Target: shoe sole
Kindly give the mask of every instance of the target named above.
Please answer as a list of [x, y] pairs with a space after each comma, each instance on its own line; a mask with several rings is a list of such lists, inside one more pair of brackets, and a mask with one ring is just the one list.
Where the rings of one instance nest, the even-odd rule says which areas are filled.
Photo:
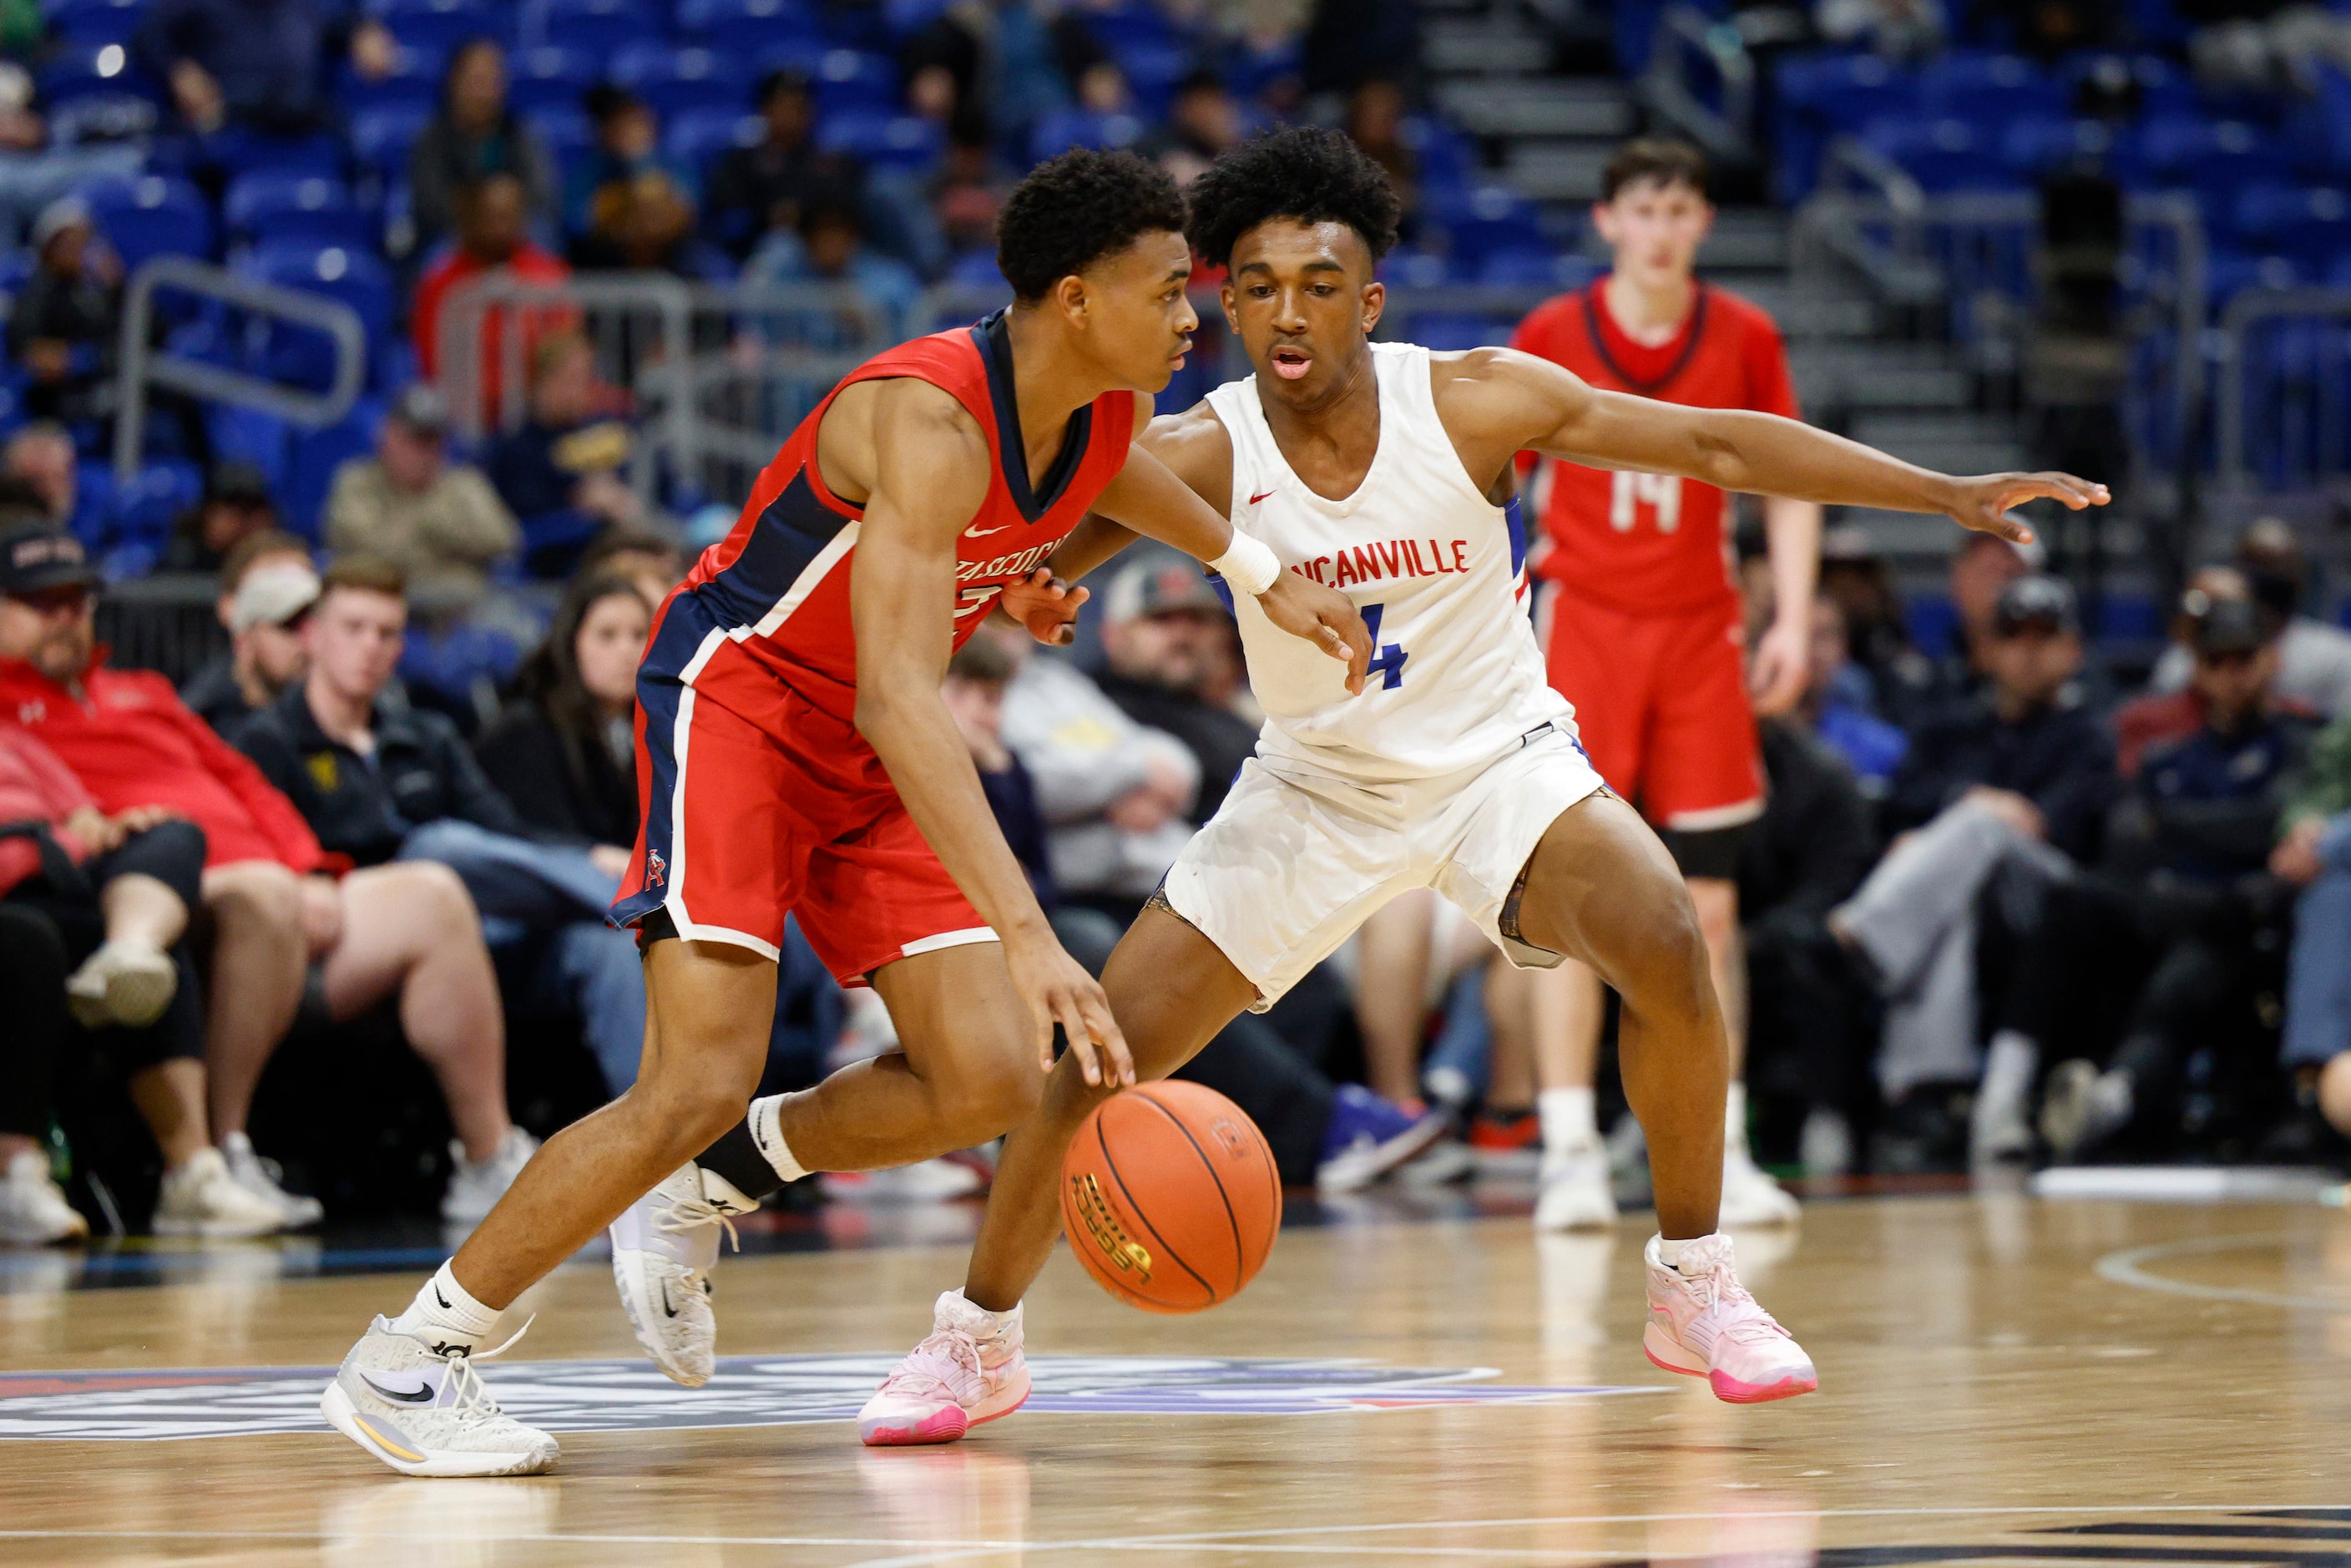
[[1026, 1404], [1031, 1390], [1024, 1385], [1019, 1398], [1001, 1409], [974, 1417], [958, 1406], [948, 1406], [910, 1427], [881, 1427], [867, 1431], [861, 1423], [861, 1441], [866, 1447], [915, 1446], [939, 1445], [958, 1440], [974, 1427], [1010, 1416]]
[[320, 1412], [332, 1427], [388, 1467], [404, 1475], [434, 1478], [488, 1477], [538, 1473], [553, 1469], [560, 1453], [552, 1449], [544, 1455], [502, 1451], [470, 1454], [417, 1452], [395, 1447], [374, 1431], [338, 1382], [329, 1385], [320, 1399]]
[[1652, 1322], [1645, 1326], [1643, 1343], [1645, 1356], [1656, 1366], [1669, 1373], [1706, 1379], [1719, 1401], [1738, 1404], [1765, 1403], [1816, 1392], [1818, 1376], [1792, 1376], [1771, 1385], [1749, 1385], [1719, 1370], [1710, 1369]]
[[93, 977], [97, 983], [68, 993], [78, 1019], [89, 1028], [112, 1024], [132, 1029], [147, 1028], [162, 1017], [176, 992], [178, 972], [166, 956], [155, 965], [124, 960], [105, 966]]
[[706, 1384], [710, 1373], [692, 1376], [668, 1356], [647, 1328], [656, 1310], [644, 1287], [642, 1271], [623, 1267], [622, 1249], [614, 1246], [612, 1270], [619, 1295], [637, 1342], [655, 1365], [671, 1381], [692, 1389]]
[[152, 1224], [152, 1232], [160, 1237], [224, 1239], [255, 1239], [278, 1233], [288, 1227], [282, 1217], [273, 1217], [269, 1223], [225, 1222], [212, 1219], [195, 1220], [157, 1218]]

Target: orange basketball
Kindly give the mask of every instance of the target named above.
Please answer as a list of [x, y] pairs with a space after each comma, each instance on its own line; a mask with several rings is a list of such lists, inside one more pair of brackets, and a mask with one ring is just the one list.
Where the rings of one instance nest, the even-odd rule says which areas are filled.
[[1184, 1081], [1144, 1083], [1114, 1095], [1095, 1109], [1064, 1157], [1061, 1199], [1065, 1232], [1081, 1265], [1114, 1297], [1149, 1312], [1181, 1314], [1201, 1311], [1238, 1294], [1266, 1261], [1280, 1221], [1281, 1190], [1274, 1159], [1262, 1133], [1235, 1103], [1212, 1090]]

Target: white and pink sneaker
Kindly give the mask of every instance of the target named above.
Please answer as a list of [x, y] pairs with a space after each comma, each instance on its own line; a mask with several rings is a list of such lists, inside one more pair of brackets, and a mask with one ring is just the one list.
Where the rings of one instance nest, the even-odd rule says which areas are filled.
[[935, 1306], [935, 1331], [902, 1361], [859, 1413], [860, 1436], [865, 1446], [904, 1446], [948, 1443], [960, 1438], [972, 1427], [1010, 1414], [1025, 1403], [1031, 1386], [1023, 1352], [1021, 1308], [996, 1314], [975, 1306], [958, 1290], [943, 1293]]
[[1739, 1282], [1734, 1270], [1731, 1239], [1719, 1233], [1682, 1244], [1678, 1269], [1661, 1262], [1659, 1238], [1653, 1236], [1645, 1251], [1649, 1319], [1644, 1333], [1644, 1351], [1653, 1364], [1670, 1372], [1707, 1378], [1718, 1398], [1731, 1403], [1761, 1403], [1813, 1392], [1818, 1386], [1814, 1367], [1802, 1349]]

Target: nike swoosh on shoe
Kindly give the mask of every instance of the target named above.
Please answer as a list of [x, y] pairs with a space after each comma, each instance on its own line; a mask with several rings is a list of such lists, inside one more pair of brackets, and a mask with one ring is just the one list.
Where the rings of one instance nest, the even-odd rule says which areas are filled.
[[435, 1396], [436, 1391], [429, 1385], [420, 1380], [417, 1387], [403, 1390], [388, 1387], [362, 1371], [359, 1375], [371, 1389], [381, 1397], [396, 1402], [411, 1404], [429, 1404]]

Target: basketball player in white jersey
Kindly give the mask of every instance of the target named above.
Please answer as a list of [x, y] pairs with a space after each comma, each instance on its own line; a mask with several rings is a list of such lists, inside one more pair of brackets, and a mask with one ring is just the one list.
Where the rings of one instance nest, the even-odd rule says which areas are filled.
[[[1190, 238], [1207, 260], [1229, 267], [1223, 305], [1256, 372], [1185, 413], [1155, 421], [1142, 440], [1176, 476], [1290, 569], [1349, 593], [1374, 633], [1370, 676], [1355, 697], [1313, 652], [1293, 653], [1245, 595], [1236, 604], [1252, 687], [1269, 717], [1257, 753], [1110, 959], [1102, 980], [1141, 1080], [1166, 1076], [1243, 1009], [1264, 1010], [1384, 902], [1411, 888], [1436, 887], [1520, 967], [1582, 959], [1622, 994], [1624, 1082], [1648, 1138], [1660, 1227], [1648, 1244], [1646, 1354], [1662, 1368], [1708, 1378], [1721, 1399], [1753, 1403], [1811, 1392], [1817, 1381], [1806, 1354], [1737, 1281], [1729, 1239], [1716, 1233], [1729, 1064], [1725, 1031], [1696, 914], [1672, 858], [1635, 810], [1605, 789], [1576, 739], [1571, 707], [1550, 685], [1528, 615], [1512, 460], [1522, 448], [1589, 465], [1687, 476], [1737, 490], [1951, 516], [1969, 528], [2028, 538], [2006, 508], [2039, 497], [2076, 507], [2105, 502], [2104, 488], [2061, 474], [1950, 479], [1778, 416], [1672, 406], [1593, 390], [1561, 367], [1504, 349], [1447, 354], [1369, 340], [1384, 302], [1374, 266], [1394, 240], [1398, 204], [1381, 171], [1337, 133], [1292, 130], [1228, 152], [1193, 185]], [[1104, 1093], [1062, 1061], [1037, 1114], [1009, 1134], [964, 1288], [938, 1299], [933, 1332], [884, 1383], [860, 1416], [867, 1444], [940, 1443], [1016, 1408], [1028, 1393], [1019, 1304], [1059, 1236], [1058, 1178], [1064, 1149]], [[1074, 581], [1132, 537], [1093, 517], [1052, 557], [1055, 576]]]

